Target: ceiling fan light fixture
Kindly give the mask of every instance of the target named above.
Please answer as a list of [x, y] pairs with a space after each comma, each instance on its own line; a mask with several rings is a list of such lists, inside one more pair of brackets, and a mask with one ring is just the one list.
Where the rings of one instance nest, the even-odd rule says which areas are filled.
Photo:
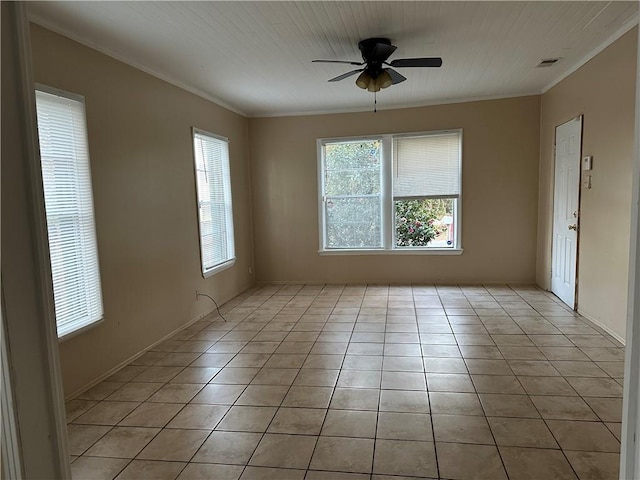
[[371, 77], [365, 69], [358, 77], [355, 82], [358, 87], [362, 89], [368, 89], [369, 86], [372, 81]]
[[393, 81], [392, 76], [388, 73], [387, 69], [384, 69], [381, 74], [377, 77], [375, 81], [379, 84], [380, 88], [384, 89], [387, 88], [392, 85]]

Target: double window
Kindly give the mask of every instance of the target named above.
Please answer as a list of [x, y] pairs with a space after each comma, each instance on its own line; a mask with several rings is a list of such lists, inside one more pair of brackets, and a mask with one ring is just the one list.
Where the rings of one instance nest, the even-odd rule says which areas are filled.
[[80, 96], [41, 87], [36, 91], [36, 106], [45, 207], [48, 235], [58, 337], [62, 337], [101, 320], [103, 316], [103, 308], [95, 226], [84, 99]]
[[344, 139], [319, 140], [320, 160], [319, 171], [321, 252], [373, 251], [436, 251], [444, 253], [460, 251], [461, 148], [462, 130], [453, 130], [419, 134], [397, 135]]
[[202, 274], [205, 278], [234, 264], [235, 260], [231, 190], [228, 139], [197, 129], [193, 129], [195, 167], [199, 224]]

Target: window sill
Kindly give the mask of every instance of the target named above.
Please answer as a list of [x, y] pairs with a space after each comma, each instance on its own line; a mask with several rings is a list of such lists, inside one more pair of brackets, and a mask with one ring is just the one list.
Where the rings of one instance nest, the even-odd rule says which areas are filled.
[[99, 319], [81, 326], [74, 330], [65, 333], [61, 336], [58, 337], [58, 342], [62, 343], [72, 338], [96, 327], [100, 325], [104, 322], [104, 316]]
[[231, 267], [235, 264], [236, 259], [234, 258], [233, 258], [226, 262], [216, 266], [202, 273], [203, 277], [206, 279], [218, 273]]
[[317, 253], [322, 256], [341, 255], [442, 255], [446, 256], [455, 255], [461, 255], [465, 251], [461, 248], [416, 248], [408, 249], [395, 249], [391, 250], [381, 249], [342, 249], [320, 250]]

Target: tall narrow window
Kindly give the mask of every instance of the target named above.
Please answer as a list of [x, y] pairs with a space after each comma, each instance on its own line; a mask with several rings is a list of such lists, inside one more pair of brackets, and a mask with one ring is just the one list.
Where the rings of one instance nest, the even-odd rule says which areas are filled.
[[37, 118], [46, 215], [58, 336], [62, 337], [101, 320], [103, 316], [103, 308], [95, 226], [84, 98], [63, 92], [38, 89], [36, 93]]
[[196, 180], [200, 239], [202, 273], [206, 277], [232, 265], [235, 261], [234, 241], [228, 142], [226, 138], [214, 135], [194, 128], [193, 133]]
[[330, 249], [380, 248], [382, 244], [381, 230], [382, 205], [381, 201], [382, 185], [381, 140], [360, 140], [354, 141], [328, 143], [322, 146], [324, 150], [323, 179], [324, 194], [323, 201], [326, 226], [325, 237], [325, 246]]

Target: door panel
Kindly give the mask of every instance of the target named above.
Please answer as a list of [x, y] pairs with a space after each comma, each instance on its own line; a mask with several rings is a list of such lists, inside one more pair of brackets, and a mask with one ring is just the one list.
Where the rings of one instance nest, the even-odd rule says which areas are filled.
[[576, 287], [579, 202], [582, 117], [580, 116], [556, 128], [555, 174], [554, 189], [553, 240], [552, 247], [552, 275], [551, 290], [564, 302], [572, 308], [576, 308], [575, 301]]

